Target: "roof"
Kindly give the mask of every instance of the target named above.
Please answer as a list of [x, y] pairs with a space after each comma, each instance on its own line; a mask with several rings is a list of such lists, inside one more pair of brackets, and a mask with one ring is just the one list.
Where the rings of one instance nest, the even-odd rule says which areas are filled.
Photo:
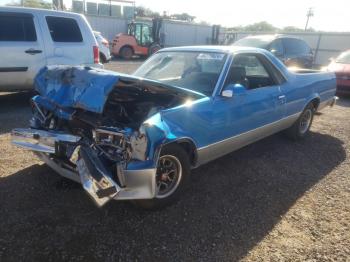
[[291, 38], [302, 39], [299, 37], [294, 35], [282, 34], [262, 34], [258, 35], [250, 35], [243, 38], [261, 38], [259, 39], [265, 38], [267, 40], [273, 40], [279, 38]]
[[74, 16], [83, 16], [80, 14], [71, 12], [59, 11], [47, 9], [36, 8], [20, 7], [4, 6], [0, 6], [0, 12], [5, 12], [24, 13], [32, 14], [37, 13], [42, 13], [50, 15], [57, 15]]
[[232, 53], [244, 51], [252, 51], [256, 52], [256, 51], [264, 53], [267, 52], [264, 50], [259, 48], [235, 46], [214, 45], [205, 45], [201, 46], [188, 46], [174, 47], [164, 48], [159, 51], [159, 52], [170, 51], [194, 51], [211, 52]]

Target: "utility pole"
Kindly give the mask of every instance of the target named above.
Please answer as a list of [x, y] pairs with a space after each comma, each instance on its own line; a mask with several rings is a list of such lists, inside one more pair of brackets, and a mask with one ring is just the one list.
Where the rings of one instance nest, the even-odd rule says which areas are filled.
[[307, 12], [306, 16], [307, 18], [305, 28], [305, 32], [307, 29], [310, 17], [314, 16], [314, 12], [312, 7], [310, 7]]

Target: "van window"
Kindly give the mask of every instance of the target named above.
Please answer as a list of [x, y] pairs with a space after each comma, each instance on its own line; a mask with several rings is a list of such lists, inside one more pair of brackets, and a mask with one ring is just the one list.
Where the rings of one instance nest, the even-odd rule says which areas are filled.
[[55, 42], [82, 42], [83, 40], [82, 35], [80, 29], [76, 20], [71, 18], [56, 17], [52, 16], [47, 16], [46, 19], [47, 23], [51, 36], [52, 40]]
[[286, 38], [284, 39], [283, 40], [283, 44], [285, 48], [285, 51], [287, 55], [289, 54], [293, 55], [302, 54], [306, 54], [310, 53], [310, 48], [304, 41], [297, 39], [290, 38]]
[[22, 42], [27, 41], [35, 42], [37, 39], [34, 23], [32, 17], [22, 16], [9, 15], [5, 14], [0, 14], [0, 41], [18, 41]]

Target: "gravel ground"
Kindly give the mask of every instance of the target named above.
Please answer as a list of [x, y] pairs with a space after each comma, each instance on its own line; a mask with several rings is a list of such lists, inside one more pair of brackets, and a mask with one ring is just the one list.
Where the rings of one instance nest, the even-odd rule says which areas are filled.
[[[301, 142], [291, 142], [279, 133], [212, 162], [194, 171], [190, 188], [178, 203], [163, 210], [151, 212], [138, 209], [129, 203], [113, 201], [100, 209], [95, 206], [80, 186], [59, 176], [35, 158], [33, 154], [10, 145], [9, 132], [12, 128], [26, 126], [30, 115], [28, 101], [30, 94], [24, 93], [0, 94], [0, 261], [60, 261], [64, 260], [85, 261], [156, 261], [237, 261], [350, 261], [350, 163], [348, 158], [350, 151], [350, 99], [343, 98], [335, 108], [329, 108], [315, 117], [310, 137]], [[140, 61], [132, 62], [113, 61], [106, 68], [131, 73]]]

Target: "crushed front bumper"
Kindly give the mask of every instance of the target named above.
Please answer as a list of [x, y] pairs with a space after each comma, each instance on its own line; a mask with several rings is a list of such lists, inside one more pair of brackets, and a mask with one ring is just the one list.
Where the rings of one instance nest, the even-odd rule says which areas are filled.
[[[82, 184], [83, 187], [92, 198], [98, 206], [102, 206], [111, 199], [120, 200], [145, 199], [155, 198], [156, 193], [156, 169], [152, 168], [139, 170], [120, 170], [118, 176], [120, 179], [122, 175], [123, 185], [118, 184], [113, 178], [113, 175], [96, 156], [96, 152], [90, 147], [84, 146], [78, 146], [81, 137], [63, 133], [40, 130], [30, 129], [14, 129], [12, 132], [12, 143], [20, 147], [33, 151], [49, 166], [58, 173], [65, 177]], [[70, 165], [61, 159], [56, 155], [60, 143], [76, 144], [79, 156], [74, 166]]]

